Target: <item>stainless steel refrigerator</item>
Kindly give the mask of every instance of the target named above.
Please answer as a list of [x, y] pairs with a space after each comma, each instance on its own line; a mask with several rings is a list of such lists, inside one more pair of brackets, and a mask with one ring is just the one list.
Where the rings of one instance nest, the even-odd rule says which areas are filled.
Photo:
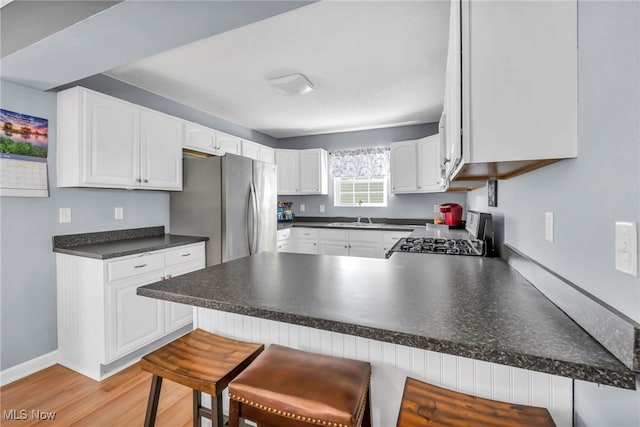
[[210, 240], [206, 243], [207, 255], [207, 265], [214, 265], [264, 251], [276, 251], [277, 229], [277, 174], [275, 165], [230, 154], [220, 157], [211, 157], [205, 158], [187, 157], [183, 158], [183, 191], [170, 193], [170, 232], [174, 234], [208, 236]]

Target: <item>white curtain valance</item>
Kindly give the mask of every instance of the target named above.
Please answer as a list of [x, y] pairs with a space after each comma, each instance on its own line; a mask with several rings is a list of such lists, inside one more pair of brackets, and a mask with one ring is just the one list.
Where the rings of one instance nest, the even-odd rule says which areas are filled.
[[337, 177], [389, 176], [390, 154], [390, 147], [376, 147], [374, 148], [365, 148], [338, 150], [332, 152], [330, 158], [330, 171], [332, 176]]

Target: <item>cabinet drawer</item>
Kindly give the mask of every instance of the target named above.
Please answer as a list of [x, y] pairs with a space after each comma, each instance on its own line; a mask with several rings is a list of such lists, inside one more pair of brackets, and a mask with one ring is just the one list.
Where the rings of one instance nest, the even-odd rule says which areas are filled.
[[183, 246], [165, 251], [165, 263], [167, 267], [182, 263], [191, 262], [200, 259], [204, 259], [205, 255], [205, 251], [204, 244], [199, 244], [195, 245], [191, 245]]
[[290, 238], [291, 233], [291, 229], [289, 228], [287, 229], [283, 229], [277, 230], [277, 239], [278, 241], [287, 240]]
[[296, 228], [296, 234], [297, 238], [308, 239], [317, 239], [318, 237], [318, 231], [317, 229], [309, 228]]
[[108, 265], [108, 280], [111, 282], [118, 280], [146, 274], [158, 270], [162, 270], [164, 266], [164, 255], [161, 253], [152, 253], [122, 260], [110, 262]]

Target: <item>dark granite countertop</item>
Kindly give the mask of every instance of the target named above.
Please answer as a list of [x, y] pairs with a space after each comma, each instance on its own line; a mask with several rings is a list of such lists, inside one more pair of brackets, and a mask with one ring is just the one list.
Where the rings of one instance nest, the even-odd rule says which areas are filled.
[[53, 251], [70, 255], [98, 259], [108, 259], [185, 245], [209, 240], [209, 237], [164, 234], [164, 226], [131, 229], [67, 235], [53, 236]]
[[261, 253], [171, 279], [137, 288], [139, 295], [338, 332], [409, 346], [624, 388], [635, 388], [635, 375], [506, 263], [501, 258], [463, 257], [417, 254], [395, 254], [390, 260], [283, 253]]

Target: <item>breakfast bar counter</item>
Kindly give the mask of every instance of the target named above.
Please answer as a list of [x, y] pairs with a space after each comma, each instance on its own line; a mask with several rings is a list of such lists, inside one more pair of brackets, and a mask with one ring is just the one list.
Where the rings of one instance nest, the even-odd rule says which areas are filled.
[[[292, 339], [292, 325], [325, 342], [316, 351], [361, 358], [357, 350], [362, 346], [368, 347], [365, 357], [374, 363], [374, 382], [390, 382], [384, 387], [379, 385], [377, 393], [388, 394], [388, 388], [401, 390], [403, 384], [389, 378], [411, 376], [490, 398], [548, 407], [557, 424], [563, 425], [571, 420], [571, 410], [547, 397], [537, 401], [535, 383], [542, 381], [549, 390], [556, 384], [571, 395], [571, 378], [625, 388], [635, 388], [635, 375], [506, 263], [500, 258], [406, 254], [396, 254], [389, 260], [282, 253], [262, 253], [138, 288], [139, 295], [197, 306], [195, 325], [217, 332], [239, 332], [239, 338], [276, 342], [306, 349], [298, 329]], [[393, 419], [393, 410], [380, 408], [399, 403], [399, 397], [377, 396], [374, 386], [374, 414], [377, 406], [384, 426]], [[521, 378], [527, 377], [524, 389], [533, 390], [525, 400], [513, 386]], [[267, 332], [269, 321], [288, 333]], [[376, 365], [372, 348], [381, 348], [381, 364]], [[507, 392], [496, 386], [506, 375]], [[211, 320], [225, 318], [226, 329]], [[338, 345], [327, 333], [341, 336]], [[388, 368], [395, 365], [393, 373], [380, 374]], [[314, 344], [309, 340], [308, 348], [314, 350]]]

